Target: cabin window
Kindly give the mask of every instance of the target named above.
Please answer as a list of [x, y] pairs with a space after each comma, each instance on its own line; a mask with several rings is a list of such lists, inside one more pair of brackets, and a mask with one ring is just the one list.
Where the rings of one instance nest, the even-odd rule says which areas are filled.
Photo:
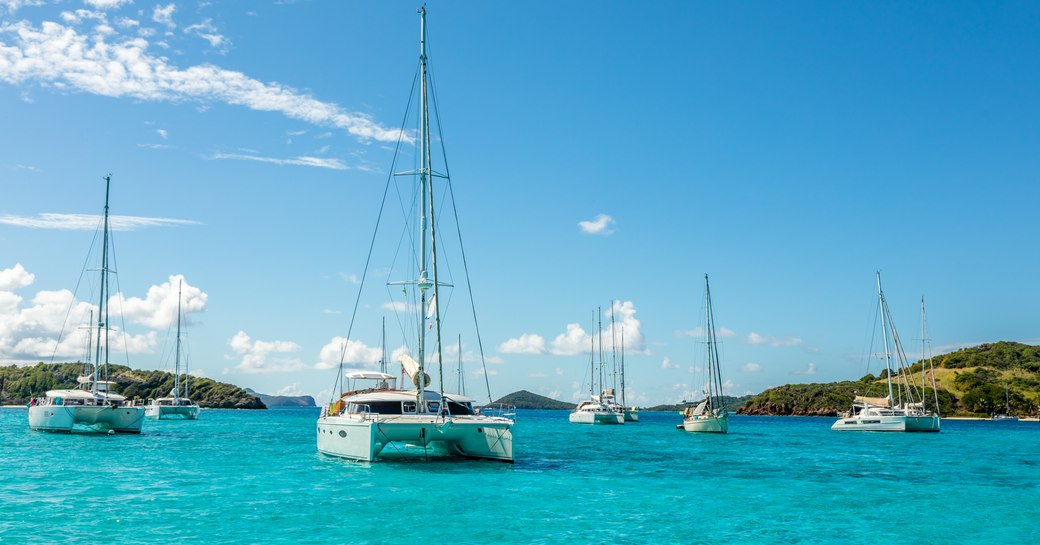
[[427, 406], [428, 412], [433, 413], [437, 413], [440, 409], [440, 403], [436, 401], [429, 401], [431, 402], [427, 402]]
[[406, 401], [402, 403], [402, 413], [410, 413], [414, 414], [416, 411], [416, 402], [412, 401]]

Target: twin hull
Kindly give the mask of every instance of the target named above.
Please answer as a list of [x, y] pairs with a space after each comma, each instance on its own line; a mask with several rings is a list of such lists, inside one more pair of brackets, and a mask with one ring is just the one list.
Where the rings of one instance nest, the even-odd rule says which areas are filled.
[[362, 461], [374, 461], [391, 444], [389, 454], [394, 454], [398, 447], [390, 443], [397, 443], [431, 449], [437, 453], [513, 462], [512, 420], [482, 416], [458, 416], [445, 419], [434, 416], [374, 416], [344, 415], [319, 418], [317, 425], [317, 448], [321, 453]]
[[589, 424], [603, 424], [607, 425], [622, 424], [626, 421], [624, 417], [621, 413], [607, 412], [572, 412], [569, 417], [570, 423]]
[[914, 432], [940, 432], [940, 420], [938, 416], [931, 415], [927, 416], [910, 416], [894, 415], [874, 416], [840, 418], [832, 426], [831, 430], [846, 431], [881, 431]]
[[199, 409], [198, 405], [189, 405], [185, 406], [145, 406], [145, 416], [149, 418], [158, 419], [179, 419], [194, 420], [198, 419]]
[[29, 406], [29, 429], [56, 432], [72, 432], [76, 428], [89, 428], [85, 431], [128, 433], [140, 433], [144, 417], [144, 409], [139, 407], [116, 407], [100, 405], [71, 406], [55, 405]]

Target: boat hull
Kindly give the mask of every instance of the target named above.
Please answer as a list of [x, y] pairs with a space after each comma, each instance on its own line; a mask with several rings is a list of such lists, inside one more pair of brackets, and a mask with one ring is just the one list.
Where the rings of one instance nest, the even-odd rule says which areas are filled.
[[31, 430], [65, 433], [76, 431], [104, 433], [112, 432], [119, 433], [140, 433], [144, 418], [144, 409], [139, 407], [81, 406], [43, 405], [29, 407], [29, 426]]
[[934, 415], [918, 416], [886, 415], [882, 416], [868, 415], [870, 416], [839, 418], [830, 429], [840, 431], [884, 431], [907, 432], [939, 432], [941, 426], [939, 417]]
[[639, 422], [639, 415], [638, 411], [634, 410], [624, 410], [624, 422]]
[[598, 413], [584, 412], [572, 412], [569, 417], [570, 423], [581, 424], [604, 425], [615, 425], [624, 424], [625, 420], [623, 415], [619, 413], [607, 412]]
[[690, 432], [713, 433], [728, 433], [728, 414], [721, 416], [693, 416], [684, 419], [682, 426], [685, 431]]
[[199, 413], [199, 406], [195, 405], [187, 406], [149, 406], [145, 407], [145, 415], [147, 418], [164, 420], [166, 419], [175, 420], [197, 420]]
[[514, 422], [508, 419], [483, 416], [458, 416], [447, 418], [417, 415], [342, 415], [319, 418], [317, 425], [317, 449], [324, 454], [361, 461], [375, 461], [382, 456], [398, 454], [403, 451], [397, 444], [430, 449], [439, 454], [513, 462], [512, 427]]

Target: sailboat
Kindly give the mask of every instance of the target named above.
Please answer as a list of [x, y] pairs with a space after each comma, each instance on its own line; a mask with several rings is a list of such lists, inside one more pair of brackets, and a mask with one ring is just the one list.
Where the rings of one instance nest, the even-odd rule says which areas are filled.
[[728, 410], [724, 403], [723, 396], [720, 360], [718, 352], [713, 310], [710, 291], [708, 275], [705, 274], [705, 340], [707, 360], [705, 368], [707, 375], [705, 399], [694, 407], [688, 407], [683, 414], [682, 428], [688, 432], [728, 433]]
[[[879, 271], [876, 276], [884, 349], [888, 395], [884, 397], [868, 397], [855, 395], [851, 410], [836, 421], [830, 429], [841, 431], [878, 431], [939, 432], [940, 428], [937, 399], [935, 411], [926, 409], [924, 399], [924, 384], [918, 385], [910, 372], [906, 357], [899, 340], [881, 284]], [[897, 370], [893, 368], [893, 353], [896, 357]]]
[[[603, 369], [604, 363], [602, 355], [602, 329], [601, 325], [599, 334], [590, 336], [591, 340], [589, 368], [590, 372], [590, 380], [589, 399], [581, 401], [571, 413], [568, 418], [570, 423], [581, 424], [604, 424], [609, 425], [625, 423], [623, 411], [613, 403], [614, 399], [614, 390], [603, 388]], [[597, 395], [595, 391], [597, 366], [596, 361], [596, 345], [595, 340], [596, 336], [600, 336], [600, 361], [598, 366], [599, 370], [601, 391]]]
[[93, 360], [87, 362], [87, 372], [76, 378], [80, 388], [48, 390], [43, 397], [34, 398], [30, 403], [28, 414], [29, 427], [33, 430], [69, 433], [75, 431], [110, 433], [140, 433], [144, 417], [144, 408], [134, 406], [123, 397], [113, 391], [114, 382], [107, 380], [110, 348], [109, 308], [106, 301], [110, 297], [109, 276], [110, 229], [109, 215], [110, 176], [105, 176], [105, 197], [99, 292], [98, 318]]
[[[419, 95], [419, 112], [418, 165], [414, 171], [399, 174], [411, 176], [417, 181], [416, 217], [419, 230], [415, 252], [417, 280], [388, 283], [411, 291], [417, 300], [414, 306], [415, 358], [405, 352], [399, 360], [414, 389], [400, 390], [392, 386], [388, 372], [349, 372], [347, 378], [374, 382], [370, 388], [353, 387], [342, 393], [336, 401], [323, 407], [317, 422], [317, 449], [324, 454], [362, 461], [373, 461], [389, 452], [403, 454], [410, 449], [457, 456], [513, 462], [513, 444], [512, 429], [515, 423], [515, 411], [499, 406], [474, 407], [474, 400], [461, 395], [444, 391], [441, 306], [437, 303], [441, 289], [452, 286], [438, 277], [438, 245], [441, 241], [436, 235], [434, 178], [449, 180], [446, 166], [443, 174], [434, 170], [431, 149], [431, 130], [428, 88], [431, 83], [428, 70], [426, 13], [425, 6], [418, 10], [420, 16]], [[431, 389], [431, 378], [426, 369], [435, 364], [440, 373], [440, 390]], [[342, 357], [334, 392], [341, 392], [339, 385], [343, 376]]]
[[1010, 415], [1010, 406], [1009, 399], [1008, 386], [1005, 382], [1005, 413], [999, 413], [991, 415], [991, 420], [1018, 421], [1019, 419], [1018, 417]]
[[184, 372], [184, 379], [182, 388], [180, 364], [181, 360], [181, 327], [182, 315], [181, 306], [182, 300], [181, 283], [178, 283], [177, 329], [176, 333], [174, 386], [169, 396], [152, 400], [145, 408], [145, 413], [147, 417], [155, 419], [174, 419], [197, 420], [200, 411], [198, 405], [188, 398], [188, 375]]

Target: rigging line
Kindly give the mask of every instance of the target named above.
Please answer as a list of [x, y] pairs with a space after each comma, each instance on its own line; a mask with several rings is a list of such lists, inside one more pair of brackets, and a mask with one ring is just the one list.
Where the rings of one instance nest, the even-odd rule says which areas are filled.
[[90, 258], [95, 246], [101, 226], [102, 219], [99, 219], [98, 226], [95, 230], [93, 238], [82, 268], [75, 288], [73, 292], [73, 297], [67, 310], [55, 344], [54, 349], [50, 358], [50, 363], [53, 363], [67, 324], [68, 319], [75, 304], [75, 298], [84, 277]]
[[[366, 262], [360, 282], [348, 329], [346, 338], [349, 342], [364, 286], [367, 277], [376, 240], [390, 187], [404, 135], [404, 126], [406, 122], [408, 108], [406, 108], [405, 117], [402, 121], [402, 129], [398, 137], [390, 170], [388, 174], [381, 203], [367, 256]], [[342, 383], [344, 358], [346, 351], [346, 342], [341, 349], [341, 355], [337, 375], [332, 394], [340, 392]], [[411, 100], [410, 96], [409, 105]]]
[[[475, 329], [489, 403], [493, 402], [490, 390], [490, 385], [487, 372], [486, 359], [479, 328], [472, 287], [461, 231], [461, 227], [454, 195], [449, 166], [442, 130], [436, 91], [433, 89], [431, 93], [433, 100], [434, 113], [437, 123], [438, 137], [444, 162], [445, 176], [447, 182], [448, 192], [451, 198], [452, 209], [456, 225], [467, 288], [470, 300]], [[432, 74], [430, 74], [431, 87], [435, 87]]]
[[[119, 267], [116, 258], [116, 252], [114, 238], [113, 234], [109, 233], [112, 260], [116, 271], [115, 275], [117, 280], [117, 292], [120, 296], [118, 298], [120, 309], [119, 307], [120, 320], [124, 345], [123, 352], [127, 367], [130, 368], [129, 355], [129, 346], [127, 340], [127, 332], [125, 324], [125, 314], [122, 306], [124, 297], [123, 297], [118, 273]], [[107, 379], [107, 369], [106, 371], [106, 381]], [[109, 326], [106, 322], [106, 328]]]

